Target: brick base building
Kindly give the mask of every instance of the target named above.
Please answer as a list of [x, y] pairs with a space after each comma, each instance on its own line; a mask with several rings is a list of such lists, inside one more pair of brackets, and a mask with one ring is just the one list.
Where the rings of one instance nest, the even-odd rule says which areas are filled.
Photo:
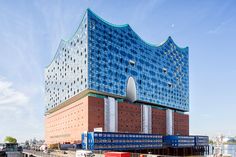
[[[167, 121], [167, 111], [166, 109], [148, 105], [150, 107], [146, 109], [144, 104], [127, 102], [121, 99], [116, 99], [114, 104], [116, 105], [115, 110], [112, 110], [112, 104], [107, 103], [107, 97], [91, 95], [87, 95], [82, 98], [76, 100], [76, 98], [70, 100], [58, 107], [54, 110], [46, 114], [45, 119], [45, 140], [47, 144], [62, 143], [77, 143], [81, 141], [81, 133], [87, 131], [94, 131], [94, 128], [103, 128], [103, 131], [127, 132], [134, 133], [152, 133], [165, 135], [169, 133], [167, 133], [167, 125], [171, 125]], [[174, 111], [171, 118], [172, 133], [176, 135], [189, 135], [189, 115], [182, 113]]]

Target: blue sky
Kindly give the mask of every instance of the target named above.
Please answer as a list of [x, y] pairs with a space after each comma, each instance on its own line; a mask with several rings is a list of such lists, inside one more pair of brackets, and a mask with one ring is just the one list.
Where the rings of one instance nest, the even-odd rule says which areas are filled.
[[181, 47], [189, 46], [190, 60], [190, 134], [203, 134], [214, 136], [222, 133], [228, 135], [232, 135], [236, 136], [236, 127], [235, 123], [236, 117], [236, 61], [236, 1], [232, 0], [204, 0], [200, 1], [196, 0], [180, 0], [176, 1], [170, 0], [159, 0], [119, 1], [86, 0], [82, 1], [74, 0], [69, 0], [65, 1], [55, 0], [48, 1], [33, 0], [9, 1], [0, 0], [0, 113], [0, 141], [2, 141], [7, 134], [15, 137], [20, 141], [34, 137], [39, 138], [43, 138], [44, 134], [43, 125], [44, 103], [44, 67], [50, 63], [56, 51], [61, 39], [69, 39], [78, 27], [86, 8], [90, 8], [97, 14], [108, 21], [115, 24], [120, 24], [129, 23], [134, 30], [145, 40], [152, 43], [159, 44], [171, 36], [177, 44]]

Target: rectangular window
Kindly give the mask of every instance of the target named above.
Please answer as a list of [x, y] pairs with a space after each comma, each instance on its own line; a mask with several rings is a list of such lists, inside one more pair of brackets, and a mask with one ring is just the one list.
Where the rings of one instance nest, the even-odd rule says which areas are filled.
[[133, 66], [135, 65], [135, 61], [131, 60], [129, 60], [129, 64]]

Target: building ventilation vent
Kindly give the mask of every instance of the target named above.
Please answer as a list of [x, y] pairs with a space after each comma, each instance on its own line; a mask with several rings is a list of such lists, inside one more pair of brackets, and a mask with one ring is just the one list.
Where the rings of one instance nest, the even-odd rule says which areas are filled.
[[135, 61], [131, 60], [129, 60], [129, 64], [133, 66], [135, 65]]

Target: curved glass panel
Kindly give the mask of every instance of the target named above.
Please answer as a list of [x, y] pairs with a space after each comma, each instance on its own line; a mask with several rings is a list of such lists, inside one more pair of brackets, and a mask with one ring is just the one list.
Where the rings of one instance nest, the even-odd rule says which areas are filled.
[[126, 98], [127, 94], [126, 88], [128, 80], [131, 76], [135, 80], [136, 90], [136, 97], [137, 101], [145, 102], [160, 105], [165, 107], [183, 111], [189, 111], [189, 85], [188, 48], [179, 48], [170, 37], [163, 43], [159, 46], [147, 43], [143, 40], [133, 31], [129, 25], [115, 25], [105, 21], [88, 9], [78, 29], [75, 34], [70, 40], [61, 42], [57, 52], [52, 62], [45, 70], [45, 75], [46, 107], [46, 111], [54, 107], [75, 95], [86, 89], [90, 89], [115, 95]]

